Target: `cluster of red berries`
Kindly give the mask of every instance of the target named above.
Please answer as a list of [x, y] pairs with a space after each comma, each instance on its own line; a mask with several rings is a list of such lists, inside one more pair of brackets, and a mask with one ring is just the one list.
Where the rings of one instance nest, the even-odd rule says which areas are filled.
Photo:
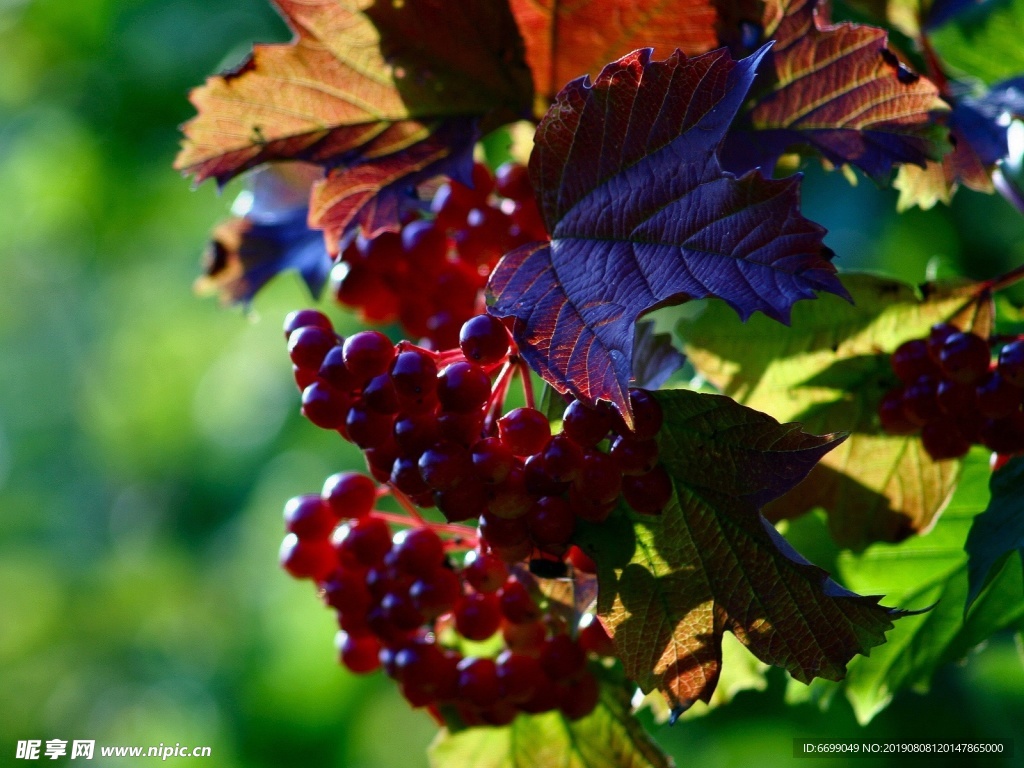
[[525, 243], [546, 239], [547, 234], [536, 203], [525, 166], [507, 162], [492, 175], [485, 165], [474, 165], [472, 188], [453, 180], [441, 185], [432, 199], [433, 218], [408, 221], [399, 233], [385, 232], [373, 238], [356, 237], [343, 251], [331, 274], [335, 298], [344, 306], [359, 310], [363, 320], [373, 323], [400, 322], [409, 336], [422, 338], [421, 344], [435, 350], [457, 346], [459, 329], [464, 321], [482, 310], [482, 290], [493, 267], [503, 254]]
[[891, 434], [912, 434], [920, 432], [923, 445], [934, 460], [957, 458], [966, 454], [972, 444], [982, 444], [997, 454], [1006, 455], [1024, 451], [1024, 340], [1018, 339], [1004, 345], [996, 357], [992, 354], [990, 341], [974, 333], [964, 332], [951, 324], [938, 324], [932, 328], [928, 338], [908, 340], [893, 352], [891, 364], [902, 385], [886, 393], [879, 405], [879, 415], [883, 428]]
[[[592, 712], [599, 698], [599, 685], [588, 663], [588, 655], [611, 656], [615, 652], [609, 636], [591, 613], [576, 623], [532, 590], [529, 575], [517, 576], [504, 562], [478, 547], [468, 551], [460, 568], [454, 564], [451, 552], [467, 545], [459, 539], [444, 541], [428, 522], [393, 533], [387, 519], [397, 517], [373, 510], [379, 491], [368, 476], [350, 472], [333, 475], [326, 481], [321, 494], [296, 497], [285, 506], [286, 535], [280, 553], [282, 566], [297, 578], [315, 580], [326, 605], [335, 611], [340, 628], [336, 640], [341, 663], [354, 672], [367, 673], [381, 667], [398, 682], [403, 695], [414, 707], [453, 707], [465, 725], [507, 725], [519, 712], [538, 713], [557, 709], [572, 720]], [[500, 641], [489, 644], [495, 655], [463, 655], [464, 641], [485, 642], [500, 635]], [[592, 573], [594, 563], [576, 549], [572, 563]]]
[[315, 425], [335, 431], [364, 450], [369, 470], [378, 481], [388, 483], [422, 508], [437, 507], [449, 522], [476, 520], [481, 540], [504, 562], [519, 562], [539, 550], [542, 557], [561, 559], [568, 551], [579, 519], [598, 524], [608, 517], [621, 495], [637, 513], [658, 514], [671, 497], [671, 481], [659, 462], [656, 436], [662, 424], [661, 408], [649, 391], [631, 390], [630, 397], [635, 426], [630, 431], [612, 408], [591, 408], [575, 400], [565, 409], [562, 433], [552, 435], [548, 418], [533, 407], [517, 408], [499, 417], [511, 375], [522, 366], [510, 351], [510, 338], [504, 324], [490, 315], [477, 315], [461, 326], [458, 348], [438, 353], [404, 342], [395, 345], [379, 331], [362, 331], [343, 340], [336, 336], [328, 318], [312, 309], [291, 313], [284, 324], [295, 377], [302, 392], [302, 412]]

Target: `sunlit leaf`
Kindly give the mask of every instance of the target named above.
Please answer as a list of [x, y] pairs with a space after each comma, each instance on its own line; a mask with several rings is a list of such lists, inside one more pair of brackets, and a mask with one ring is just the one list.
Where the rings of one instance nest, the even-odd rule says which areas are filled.
[[599, 703], [594, 712], [578, 721], [569, 721], [556, 711], [538, 715], [519, 715], [510, 726], [466, 729], [453, 734], [443, 729], [429, 748], [430, 768], [538, 768], [542, 766], [557, 766], [561, 768], [670, 768], [675, 763], [663, 754], [631, 712], [629, 691], [621, 684], [604, 678]]
[[990, 483], [991, 499], [985, 511], [974, 519], [965, 547], [968, 557], [968, 570], [969, 592], [966, 605], [967, 610], [977, 600], [983, 589], [998, 573], [1008, 558], [1016, 551], [1024, 562], [1024, 457], [1014, 457], [1004, 467], [992, 474]]
[[784, 421], [796, 420], [812, 431], [849, 430], [852, 436], [814, 468], [806, 481], [765, 510], [774, 519], [797, 516], [818, 506], [828, 510], [831, 535], [844, 546], [859, 548], [873, 541], [897, 541], [929, 527], [951, 498], [960, 468], [957, 461], [935, 462], [926, 454], [917, 436], [893, 436], [883, 433], [876, 413], [881, 396], [897, 383], [889, 362], [890, 353], [905, 340], [925, 336], [933, 324], [947, 320], [970, 301], [964, 293], [930, 286], [927, 299], [906, 284], [869, 275], [847, 274], [842, 278], [854, 301], [853, 305], [830, 296], [795, 307], [790, 328], [756, 318], [743, 325], [722, 304], [712, 301], [697, 319], [683, 321], [678, 327], [690, 362], [717, 388], [741, 402]]
[[908, 70], [887, 47], [886, 31], [878, 28], [846, 23], [829, 25], [825, 9], [814, 0], [770, 0], [764, 10], [764, 39], [776, 41], [760, 70], [762, 77], [753, 90], [753, 104], [746, 109], [739, 124], [727, 140], [723, 155], [725, 167], [738, 172], [761, 166], [771, 169], [781, 155], [794, 149], [813, 149], [835, 166], [853, 165], [878, 180], [884, 180], [895, 163], [911, 163], [923, 166], [927, 160], [938, 160], [948, 148], [945, 129], [935, 121], [935, 113], [946, 109], [934, 84]]
[[598, 563], [598, 610], [612, 634], [627, 673], [645, 691], [660, 689], [678, 713], [698, 700], [709, 701], [717, 685], [722, 658], [720, 637], [730, 630], [760, 660], [786, 669], [804, 683], [814, 678], [841, 679], [851, 658], [881, 643], [901, 612], [878, 605], [878, 598], [853, 595], [828, 578], [828, 574], [800, 557], [759, 513], [759, 507], [801, 481], [817, 460], [843, 440], [841, 435], [815, 436], [720, 396], [671, 389], [657, 394], [666, 420], [659, 437], [660, 456], [674, 483], [674, 498], [659, 517], [643, 516], [621, 510], [603, 525], [588, 527], [577, 537]]
[[996, 85], [981, 95], [966, 95], [953, 99], [954, 105], [948, 121], [955, 148], [938, 162], [929, 161], [924, 169], [908, 165], [901, 166], [894, 185], [901, 193], [896, 209], [903, 210], [916, 205], [926, 210], [939, 201], [948, 204], [957, 187], [961, 184], [976, 191], [990, 193], [994, 191], [991, 173], [996, 164], [1008, 155], [1008, 129], [1013, 119], [1024, 116], [1024, 78], [1015, 78]]
[[866, 722], [884, 708], [899, 690], [926, 688], [939, 666], [959, 660], [994, 633], [1019, 624], [1024, 617], [1024, 602], [1021, 598], [1022, 571], [1019, 560], [1012, 559], [965, 615], [964, 607], [968, 592], [968, 558], [963, 548], [970, 527], [984, 505], [989, 477], [987, 452], [978, 448], [966, 458], [963, 479], [952, 502], [931, 532], [896, 545], [876, 543], [861, 554], [841, 553], [838, 562], [838, 574], [848, 586], [859, 591], [886, 593], [886, 599], [909, 609], [934, 608], [922, 614], [911, 615], [898, 622], [883, 646], [874, 650], [868, 658], [857, 658], [850, 662], [849, 674], [840, 686], [816, 683], [813, 687], [824, 703], [839, 690], [849, 699], [860, 722]]
[[595, 82], [583, 77], [567, 85], [539, 127], [529, 170], [552, 241], [525, 246], [505, 256], [492, 275], [489, 287], [495, 315], [517, 317], [514, 332], [524, 358], [555, 388], [589, 402], [608, 399], [626, 413], [636, 319], [657, 305], [706, 296], [722, 297], [744, 318], [759, 310], [776, 319], [787, 320], [792, 304], [821, 290], [844, 293], [821, 242], [823, 229], [799, 215], [798, 177], [774, 182], [753, 172], [739, 179], [722, 171], [715, 152], [753, 78], [761, 53], [735, 63], [724, 49], [689, 59], [677, 52], [664, 61], [651, 61], [649, 49], [638, 51], [608, 65]]
[[[375, 232], [383, 226], [382, 214], [405, 190], [431, 172], [458, 175], [475, 140], [474, 120], [495, 124], [529, 113], [532, 99], [530, 73], [525, 63], [523, 45], [506, 3], [501, 0], [450, 0], [441, 14], [435, 0], [408, 0], [400, 4], [384, 0], [275, 0], [296, 36], [291, 43], [255, 46], [251, 57], [234, 72], [212, 77], [190, 96], [199, 114], [184, 126], [185, 140], [175, 166], [201, 181], [211, 177], [222, 183], [246, 169], [273, 160], [294, 159], [317, 163], [332, 171], [314, 204], [317, 222], [329, 230], [331, 243], [356, 222]], [[376, 204], [369, 198], [384, 195]]]
[[533, 73], [535, 91], [541, 106], [538, 116], [542, 115], [564, 84], [586, 74], [596, 76], [605, 64], [639, 48], [653, 47], [657, 57], [666, 57], [677, 47], [691, 55], [705, 52], [717, 46], [716, 26], [717, 14], [713, 3], [708, 0], [681, 0], [667, 3], [662, 0], [585, 0], [581, 2], [566, 3], [559, 0], [509, 0], [525, 42], [528, 62]]

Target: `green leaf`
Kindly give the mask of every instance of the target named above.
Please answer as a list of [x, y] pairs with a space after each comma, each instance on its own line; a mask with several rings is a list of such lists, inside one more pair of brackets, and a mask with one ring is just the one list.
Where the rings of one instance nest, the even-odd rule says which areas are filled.
[[963, 14], [931, 33], [930, 41], [945, 64], [969, 76], [977, 78], [991, 85], [1010, 77], [1019, 76], [1024, 70], [1024, 47], [1020, 44], [1024, 36], [1024, 0], [995, 0]]
[[453, 734], [443, 728], [428, 751], [431, 768], [533, 768], [552, 766], [563, 768], [671, 768], [674, 764], [657, 746], [631, 713], [629, 692], [623, 685], [610, 681], [605, 674], [599, 703], [593, 713], [577, 721], [569, 721], [556, 711], [538, 715], [520, 715], [510, 726], [470, 728]]
[[743, 325], [723, 302], [709, 302], [703, 315], [681, 321], [678, 327], [689, 360], [699, 373], [726, 394], [781, 421], [799, 421], [812, 431], [849, 430], [852, 436], [813, 469], [807, 481], [765, 510], [770, 519], [792, 518], [818, 506], [827, 510], [832, 536], [845, 547], [860, 548], [874, 541], [896, 541], [928, 528], [952, 497], [959, 471], [959, 461], [932, 462], [916, 436], [893, 436], [883, 433], [876, 412], [881, 396], [897, 382], [889, 364], [890, 353], [904, 340], [925, 336], [932, 325], [950, 318], [969, 301], [962, 290], [928, 285], [927, 299], [907, 284], [866, 274], [841, 275], [854, 304], [822, 294], [817, 301], [796, 303], [789, 328], [757, 315]]
[[963, 606], [968, 593], [967, 556], [963, 549], [968, 531], [984, 504], [988, 481], [987, 452], [977, 447], [965, 460], [963, 478], [951, 503], [931, 532], [896, 545], [877, 543], [858, 556], [845, 551], [838, 558], [838, 574], [852, 589], [886, 593], [886, 599], [911, 610], [936, 606], [930, 611], [902, 619], [888, 637], [888, 642], [866, 658], [852, 660], [846, 680], [838, 687], [816, 682], [811, 695], [817, 695], [825, 705], [839, 689], [847, 696], [859, 721], [866, 723], [887, 705], [895, 693], [906, 688], [925, 689], [938, 666], [961, 659], [994, 633], [1017, 624], [1024, 618], [1024, 601], [1021, 594], [1021, 566], [1015, 561], [1005, 568], [964, 617]]
[[842, 436], [810, 436], [794, 424], [785, 425], [722, 396], [676, 390], [657, 394], [665, 416], [660, 438], [660, 457], [675, 486], [671, 502], [659, 517], [641, 516], [621, 509], [605, 523], [580, 529], [576, 539], [598, 562], [598, 611], [613, 638], [627, 674], [646, 692], [661, 689], [677, 715], [698, 700], [709, 701], [717, 685], [722, 661], [721, 636], [728, 629], [761, 661], [786, 668], [796, 679], [841, 678], [851, 657], [881, 643], [902, 612], [880, 606], [876, 598], [856, 596], [829, 579], [825, 572], [802, 559], [759, 513], [758, 507], [800, 482], [821, 456], [842, 441]]
[[984, 588], [998, 573], [1012, 552], [1016, 549], [1024, 561], [1024, 457], [1019, 456], [1014, 458], [1005, 466], [992, 474], [990, 484], [991, 497], [987, 509], [975, 519], [967, 538], [968, 569], [969, 591], [965, 610], [969, 610]]

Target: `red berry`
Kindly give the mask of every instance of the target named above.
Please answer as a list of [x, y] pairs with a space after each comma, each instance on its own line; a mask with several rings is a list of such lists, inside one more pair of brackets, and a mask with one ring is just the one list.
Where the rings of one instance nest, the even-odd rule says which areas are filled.
[[578, 641], [580, 646], [585, 652], [607, 657], [615, 657], [615, 649], [613, 641], [596, 615], [587, 612], [581, 619], [579, 624]]
[[623, 496], [629, 505], [639, 514], [658, 515], [671, 500], [673, 488], [668, 474], [662, 466], [658, 465], [651, 471], [643, 475], [624, 477], [622, 487]]
[[501, 611], [497, 597], [493, 594], [475, 592], [463, 596], [458, 600], [453, 610], [456, 629], [462, 636], [470, 640], [481, 641], [485, 640], [498, 631], [501, 620]]
[[1005, 380], [996, 370], [987, 375], [976, 387], [976, 400], [977, 410], [984, 416], [988, 418], [999, 418], [1007, 416], [1019, 410], [1024, 396], [1024, 391]]
[[318, 539], [327, 540], [337, 523], [338, 519], [333, 513], [330, 507], [322, 501], [321, 497], [317, 495], [305, 495], [291, 498], [284, 507], [284, 517], [287, 531], [295, 534], [301, 539], [311, 540]]
[[462, 592], [461, 582], [454, 572], [444, 567], [440, 567], [416, 581], [410, 586], [410, 595], [416, 608], [429, 620], [435, 619], [453, 609]]
[[392, 541], [390, 529], [386, 521], [378, 517], [369, 516], [354, 520], [339, 530], [334, 544], [342, 556], [367, 567], [375, 566], [383, 561], [384, 557], [391, 549]]
[[390, 370], [390, 373], [395, 389], [401, 397], [411, 399], [419, 399], [433, 394], [437, 385], [437, 370], [433, 359], [429, 353], [414, 349], [399, 353], [395, 358]]
[[527, 456], [537, 453], [542, 450], [550, 437], [550, 425], [546, 417], [538, 410], [531, 408], [516, 408], [505, 415], [498, 420], [499, 437], [515, 456]]
[[962, 383], [971, 384], [978, 382], [989, 369], [990, 353], [988, 344], [985, 340], [973, 333], [956, 333], [947, 337], [939, 352], [940, 367], [945, 375], [949, 378]]
[[334, 333], [319, 326], [304, 326], [291, 333], [288, 339], [288, 351], [293, 364], [305, 369], [319, 370], [324, 359], [328, 353], [337, 343]]
[[324, 483], [321, 497], [338, 518], [359, 518], [369, 515], [377, 498], [377, 487], [373, 480], [365, 475], [354, 472], [342, 472], [330, 476]]
[[327, 541], [321, 540], [305, 541], [300, 539], [293, 533], [288, 533], [282, 542], [279, 552], [279, 562], [294, 578], [320, 580], [327, 578], [335, 569], [338, 564], [337, 556], [332, 546]]
[[531, 537], [536, 544], [541, 547], [566, 545], [573, 535], [575, 528], [575, 516], [568, 503], [562, 497], [546, 496], [538, 500], [526, 518]]
[[515, 624], [524, 624], [537, 621], [541, 615], [540, 610], [527, 588], [516, 579], [510, 578], [498, 592], [501, 612], [508, 621]]
[[1024, 339], [1018, 339], [1004, 346], [999, 355], [998, 362], [998, 372], [1008, 383], [1020, 388], [1024, 388]]
[[403, 530], [394, 535], [391, 553], [395, 566], [406, 573], [421, 576], [429, 574], [441, 566], [444, 560], [444, 545], [437, 533], [425, 526]]
[[929, 375], [936, 375], [938, 371], [935, 363], [929, 355], [927, 342], [922, 339], [913, 339], [903, 343], [892, 353], [891, 362], [893, 370], [903, 383], [909, 384], [917, 380], [920, 376]]
[[502, 697], [513, 702], [522, 702], [530, 699], [543, 682], [544, 672], [537, 658], [507, 650], [500, 653], [496, 660], [496, 672]]
[[500, 696], [500, 688], [494, 660], [487, 658], [466, 657], [458, 665], [458, 679], [457, 688], [458, 696], [463, 700], [477, 707], [487, 707], [496, 703]]
[[312, 423], [320, 428], [333, 430], [342, 428], [345, 424], [346, 418], [350, 403], [347, 396], [335, 390], [327, 384], [315, 380], [303, 390], [301, 401], [301, 413]]
[[650, 471], [656, 466], [658, 458], [658, 445], [654, 439], [638, 441], [626, 436], [620, 436], [613, 441], [610, 450], [610, 454], [617, 463], [623, 475], [640, 475]]
[[343, 357], [346, 367], [357, 382], [361, 385], [373, 378], [387, 372], [394, 357], [394, 347], [389, 339], [382, 333], [375, 331], [363, 331], [350, 336], [343, 344]]
[[362, 674], [374, 671], [380, 666], [379, 656], [381, 648], [379, 640], [371, 634], [357, 635], [352, 635], [344, 631], [338, 631], [335, 642], [341, 663], [352, 672]]
[[922, 428], [921, 437], [922, 443], [925, 449], [935, 461], [958, 458], [964, 455], [969, 451], [971, 442], [961, 434], [955, 421], [945, 419], [928, 423]]
[[558, 634], [547, 639], [542, 647], [539, 659], [541, 665], [547, 676], [553, 680], [569, 680], [579, 675], [586, 669], [586, 653], [575, 641], [566, 634]]
[[446, 367], [440, 374], [437, 384], [437, 394], [442, 409], [453, 413], [478, 412], [487, 402], [491, 393], [491, 380], [480, 366], [466, 362], [456, 362]]
[[574, 400], [565, 410], [563, 416], [563, 431], [569, 438], [582, 447], [588, 448], [595, 446], [606, 437], [613, 424], [613, 418], [608, 411], [591, 407], [578, 400]]
[[525, 165], [509, 161], [496, 168], [495, 177], [496, 191], [503, 197], [518, 201], [533, 199], [533, 188], [529, 178], [528, 170]]
[[311, 309], [304, 309], [290, 312], [286, 317], [284, 321], [284, 333], [286, 341], [293, 332], [301, 328], [311, 326], [317, 326], [333, 335], [334, 331], [333, 326], [329, 318], [320, 311]]
[[459, 335], [459, 345], [467, 359], [479, 365], [491, 365], [504, 359], [509, 351], [509, 339], [507, 330], [500, 320], [490, 315], [478, 315], [469, 319], [462, 325]]

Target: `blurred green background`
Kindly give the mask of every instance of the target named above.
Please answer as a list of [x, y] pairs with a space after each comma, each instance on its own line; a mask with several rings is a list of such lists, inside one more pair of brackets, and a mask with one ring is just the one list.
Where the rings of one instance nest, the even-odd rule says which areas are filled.
[[[13, 764], [17, 739], [93, 739], [103, 745], [211, 745], [213, 766], [338, 766], [366, 768], [421, 767], [435, 727], [427, 716], [410, 710], [382, 677], [355, 678], [334, 664], [333, 622], [308, 585], [290, 580], [276, 565], [284, 500], [318, 488], [329, 473], [356, 465], [356, 452], [300, 419], [279, 324], [286, 311], [311, 303], [296, 277], [286, 274], [257, 297], [252, 318], [195, 297], [190, 289], [208, 230], [226, 214], [231, 197], [207, 185], [196, 191], [171, 168], [180, 124], [193, 113], [185, 94], [207, 74], [238, 61], [253, 40], [285, 40], [288, 32], [264, 0], [0, 0], [0, 486], [0, 765]], [[928, 695], [903, 694], [864, 731], [841, 700], [828, 712], [783, 705], [784, 675], [772, 672], [767, 691], [743, 693], [733, 705], [673, 728], [651, 726], [681, 765], [728, 766], [789, 763], [793, 737], [1024, 737], [1024, 670], [1011, 636], [1004, 636], [960, 667], [944, 669]], [[961, 191], [952, 209], [894, 215], [895, 194], [810, 170], [804, 211], [827, 226], [842, 268], [868, 267], [918, 281], [935, 255], [940, 266], [984, 278], [1024, 258], [1023, 221], [1001, 200]], [[354, 322], [332, 310], [343, 331]]]

